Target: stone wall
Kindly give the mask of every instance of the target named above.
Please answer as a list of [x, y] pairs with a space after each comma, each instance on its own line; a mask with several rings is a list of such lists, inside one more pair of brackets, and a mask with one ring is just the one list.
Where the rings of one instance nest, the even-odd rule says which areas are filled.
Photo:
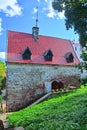
[[64, 86], [71, 85], [75, 86], [79, 86], [80, 72], [75, 68], [70, 66], [66, 66], [50, 65], [44, 65], [26, 64], [14, 64], [8, 63], [7, 66], [7, 74], [6, 81], [7, 103], [8, 111], [12, 111], [19, 110], [19, 109], [24, 107], [28, 105], [38, 98], [46, 93], [50, 92], [51, 90], [51, 86], [52, 82], [56, 80], [58, 81], [62, 81], [64, 85]]

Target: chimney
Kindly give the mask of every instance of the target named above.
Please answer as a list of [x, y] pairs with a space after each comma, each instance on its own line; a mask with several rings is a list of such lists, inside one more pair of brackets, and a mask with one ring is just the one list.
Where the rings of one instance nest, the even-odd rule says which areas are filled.
[[32, 35], [35, 40], [39, 39], [38, 34], [39, 36], [39, 27], [35, 26], [32, 28]]
[[32, 35], [36, 42], [39, 38], [38, 35], [39, 37], [39, 27], [37, 26], [38, 22], [38, 8], [37, 6], [36, 17], [36, 24], [32, 29]]

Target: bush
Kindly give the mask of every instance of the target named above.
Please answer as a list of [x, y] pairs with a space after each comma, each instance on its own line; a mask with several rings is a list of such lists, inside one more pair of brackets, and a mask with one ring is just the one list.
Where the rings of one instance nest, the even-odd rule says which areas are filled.
[[3, 112], [3, 110], [1, 106], [2, 106], [3, 98], [2, 94], [1, 96], [0, 94], [0, 112]]
[[87, 77], [81, 79], [81, 84], [86, 85], [87, 83]]
[[4, 63], [0, 61], [0, 75], [4, 75], [6, 72], [6, 67]]
[[3, 97], [0, 95], [0, 104], [2, 104]]
[[87, 130], [87, 86], [82, 85], [80, 88], [72, 92], [67, 93], [59, 96], [60, 95], [56, 95], [56, 97], [54, 97], [44, 101], [44, 102], [26, 108], [17, 112], [15, 112], [11, 114], [7, 115], [7, 116], [9, 123], [10, 127], [22, 126], [26, 129], [24, 130]]
[[1, 91], [5, 86], [5, 76], [4, 78], [6, 71], [6, 67], [4, 63], [0, 61], [0, 94], [1, 96]]
[[1, 89], [2, 91], [5, 86], [5, 78], [2, 76], [0, 76], [0, 96], [1, 94]]

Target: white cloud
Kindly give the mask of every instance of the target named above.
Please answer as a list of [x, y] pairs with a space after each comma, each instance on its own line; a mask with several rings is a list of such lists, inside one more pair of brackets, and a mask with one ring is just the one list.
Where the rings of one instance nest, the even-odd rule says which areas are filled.
[[0, 52], [0, 58], [5, 59], [6, 57], [6, 53], [4, 52]]
[[50, 18], [55, 18], [53, 17], [57, 15], [56, 14], [52, 6], [52, 0], [45, 0], [46, 4], [45, 3], [45, 7], [43, 7], [43, 10], [46, 11], [46, 15]]
[[45, 0], [46, 3], [48, 0]]
[[0, 35], [2, 35], [3, 28], [2, 27], [2, 19], [0, 17]]
[[31, 12], [37, 16], [33, 16], [32, 15], [32, 19], [36, 19], [36, 17], [38, 17], [38, 12], [37, 14], [38, 10], [38, 7], [34, 8], [33, 7], [33, 12]]
[[37, 2], [40, 2], [40, 0], [37, 0]]
[[48, 11], [47, 16], [51, 18], [53, 18], [57, 15], [56, 14], [52, 6], [52, 1], [48, 1], [49, 6], [48, 7]]
[[38, 9], [39, 8], [34, 8], [33, 11], [35, 13], [37, 13]]
[[66, 12], [63, 11], [61, 12], [59, 12], [58, 15], [59, 19], [65, 19], [65, 15], [63, 14]]
[[7, 15], [5, 16], [17, 16], [15, 15], [20, 16], [22, 13], [22, 7], [18, 5], [18, 4], [17, 0], [0, 0], [0, 13], [2, 11], [3, 12]]
[[[22, 13], [22, 7], [20, 6], [19, 5], [17, 1], [18, 0], [0, 0], [0, 12], [2, 12], [6, 14], [6, 16], [11, 16], [9, 17], [16, 16], [20, 16]], [[2, 31], [4, 30], [2, 27], [2, 18], [0, 18], [0, 35], [2, 35]]]
[[64, 11], [62, 12], [57, 13], [53, 8], [52, 5], [52, 1], [54, 0], [44, 0], [45, 2], [45, 6], [43, 8], [44, 11], [46, 11], [46, 15], [50, 18], [54, 18], [56, 15], [57, 19], [64, 19], [65, 18], [64, 13]]

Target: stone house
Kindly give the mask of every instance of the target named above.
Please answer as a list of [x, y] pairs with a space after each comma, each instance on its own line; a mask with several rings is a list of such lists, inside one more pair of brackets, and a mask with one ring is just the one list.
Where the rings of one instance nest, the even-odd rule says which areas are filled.
[[78, 69], [74, 66], [79, 63], [79, 61], [74, 50], [72, 46], [71, 41], [59, 38], [46, 36], [40, 35], [38, 35], [39, 29], [38, 27], [33, 27], [32, 30], [32, 34], [23, 33], [23, 32], [8, 31], [8, 38], [7, 59], [7, 69], [6, 84], [6, 88], [7, 98], [6, 102], [8, 109], [8, 111], [15, 111], [27, 106], [28, 105], [39, 97], [47, 93], [51, 92], [52, 89], [59, 89], [68, 86], [68, 85], [79, 86], [80, 73]]

